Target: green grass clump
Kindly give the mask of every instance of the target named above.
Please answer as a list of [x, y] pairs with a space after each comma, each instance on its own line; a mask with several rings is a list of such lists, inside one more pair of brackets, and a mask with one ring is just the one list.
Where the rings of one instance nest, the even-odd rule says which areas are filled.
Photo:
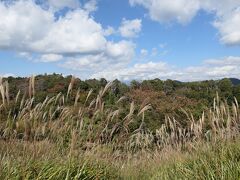
[[202, 180], [209, 179], [216, 180], [214, 179], [227, 180], [235, 180], [240, 178], [240, 143], [237, 142], [233, 143], [220, 143], [217, 145], [205, 147], [194, 152], [188, 155], [182, 160], [173, 162], [169, 164], [161, 166], [152, 179], [174, 179], [178, 180], [185, 179]]
[[41, 142], [31, 142], [17, 141], [13, 140], [8, 142], [0, 141], [0, 179], [3, 180], [15, 179], [20, 180], [36, 180], [36, 179], [40, 180], [53, 179], [51, 180], [62, 179], [115, 179], [116, 175], [116, 170], [103, 163], [91, 160], [86, 156], [82, 153], [78, 155], [77, 153], [73, 154], [69, 154], [68, 149], [60, 149], [56, 148], [56, 145], [51, 143], [47, 141]]
[[15, 179], [33, 180], [38, 179], [40, 180], [47, 179], [51, 180], [60, 179], [115, 179], [116, 176], [106, 167], [100, 165], [94, 164], [88, 164], [85, 162], [78, 162], [77, 159], [72, 160], [68, 160], [65, 162], [61, 161], [61, 159], [52, 159], [54, 160], [49, 159], [47, 160], [33, 159], [25, 160], [23, 156], [19, 160], [12, 159], [9, 157], [1, 157], [0, 174], [0, 179], [4, 180]]

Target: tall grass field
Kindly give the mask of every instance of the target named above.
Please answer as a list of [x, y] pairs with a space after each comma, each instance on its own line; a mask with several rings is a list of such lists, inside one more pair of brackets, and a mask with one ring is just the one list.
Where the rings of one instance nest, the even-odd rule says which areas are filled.
[[9, 94], [9, 85], [6, 80], [0, 79], [0, 180], [17, 179], [22, 180], [28, 179], [37, 180], [48, 179], [122, 179], [174, 179], [179, 180], [192, 179], [196, 180], [211, 179], [231, 180], [240, 179], [240, 108], [236, 99], [229, 103], [217, 95], [212, 105], [198, 117], [193, 116], [190, 112], [180, 109], [186, 116], [181, 121], [166, 115], [163, 123], [154, 131], [148, 129], [145, 121], [152, 108], [151, 102], [145, 101], [140, 105], [123, 97], [119, 98], [112, 106], [108, 106], [105, 97], [112, 88], [113, 84], [111, 81], [96, 94], [91, 89], [85, 98], [81, 99], [81, 91], [72, 93], [75, 77], [71, 78], [66, 95], [60, 92], [57, 96], [47, 97], [41, 102], [35, 101], [35, 79], [33, 75], [29, 80], [29, 85], [27, 93], [19, 91], [13, 98]]

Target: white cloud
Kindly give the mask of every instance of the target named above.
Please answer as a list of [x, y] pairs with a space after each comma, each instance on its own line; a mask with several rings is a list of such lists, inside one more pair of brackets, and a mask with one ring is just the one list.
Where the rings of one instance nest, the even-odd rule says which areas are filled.
[[148, 50], [145, 49], [141, 49], [140, 53], [142, 57], [144, 57], [148, 55]]
[[131, 5], [141, 5], [150, 11], [149, 12], [150, 18], [161, 23], [167, 23], [172, 21], [176, 21], [182, 24], [184, 24], [190, 22], [194, 16], [195, 16], [200, 7], [199, 0], [175, 0], [170, 2], [169, 0], [129, 0]]
[[204, 61], [204, 64], [216, 66], [221, 66], [230, 65], [239, 66], [240, 64], [240, 57], [228, 56], [230, 57], [226, 57], [221, 59], [209, 59]]
[[106, 40], [103, 34], [103, 30], [100, 24], [93, 20], [86, 11], [79, 9], [69, 12], [64, 16], [55, 21], [54, 13], [50, 11], [42, 9], [42, 8], [31, 1], [22, 1], [20, 0], [9, 6], [6, 6], [2, 3], [0, 3], [0, 49], [13, 49], [19, 51], [43, 53], [89, 53], [99, 51], [106, 45]]
[[226, 77], [233, 77], [240, 78], [240, 57], [226, 57], [221, 59], [213, 59], [204, 61], [203, 65], [196, 66], [184, 68], [178, 68], [170, 65], [162, 61], [158, 62], [152, 62], [136, 64], [134, 66], [130, 67], [121, 68], [117, 70], [111, 70], [113, 71], [106, 70], [93, 74], [91, 78], [99, 78], [103, 77], [110, 80], [117, 79], [128, 81], [134, 79], [140, 80], [149, 79], [159, 78], [164, 80], [167, 79], [173, 79], [183, 81], [193, 81], [211, 79], [218, 79]]
[[12, 77], [16, 77], [16, 75], [12, 73], [6, 73], [4, 74], [0, 74], [0, 77], [6, 78], [11, 76]]
[[221, 37], [220, 40], [225, 44], [233, 45], [237, 45], [240, 44], [240, 7], [230, 13], [222, 17], [214, 22], [214, 26], [219, 30], [220, 36]]
[[216, 0], [174, 0], [170, 2], [169, 0], [129, 0], [131, 6], [140, 5], [147, 9], [149, 13], [150, 18], [155, 21], [162, 23], [177, 22], [181, 24], [185, 24], [190, 22], [196, 15], [200, 10], [205, 10], [203, 11], [209, 12], [215, 15], [216, 19], [213, 24], [215, 28], [219, 31], [220, 39], [224, 44], [236, 45], [240, 45], [240, 0], [220, 0], [222, 1]]
[[137, 37], [140, 32], [141, 32], [142, 26], [142, 20], [140, 19], [126, 20], [128, 19], [123, 18], [120, 26], [116, 31], [113, 27], [109, 26], [104, 30], [104, 34], [105, 36], [109, 36], [115, 34], [120, 34], [122, 37], [127, 38], [133, 38]]
[[[118, 42], [108, 42], [104, 36], [106, 32], [99, 23], [89, 16], [89, 12], [81, 9], [77, 9], [69, 12], [64, 16], [55, 21], [54, 15], [52, 11], [45, 10], [31, 1], [18, 1], [11, 5], [7, 6], [0, 2], [0, 49], [9, 49], [23, 52], [28, 55], [31, 53], [38, 53], [43, 54], [39, 61], [50, 62], [57, 61], [63, 58], [63, 55], [68, 54], [69, 56], [82, 55], [90, 57], [95, 56], [108, 62], [115, 58], [120, 61], [129, 61], [129, 53], [133, 53], [134, 49], [131, 42], [124, 41]], [[108, 28], [106, 33], [110, 34], [115, 29], [111, 28]], [[100, 57], [99, 54], [104, 54], [104, 57]]]
[[131, 38], [136, 37], [141, 30], [142, 26], [142, 20], [140, 19], [129, 20], [123, 19], [120, 28], [119, 26], [119, 31], [122, 37]]
[[55, 62], [59, 61], [63, 59], [63, 56], [58, 54], [45, 54], [43, 55], [42, 55], [39, 61], [44, 62]]
[[106, 50], [106, 54], [110, 56], [110, 57], [117, 58], [122, 58], [123, 61], [125, 58], [128, 63], [130, 58], [131, 59], [134, 55], [135, 54], [134, 52], [135, 44], [131, 43], [133, 42], [125, 41], [123, 40], [118, 43], [108, 42]]
[[54, 18], [53, 14], [52, 14], [47, 11], [45, 11], [40, 7], [30, 1], [17, 1], [12, 5], [6, 6], [2, 1], [0, 4], [0, 48], [3, 49], [13, 49], [22, 51], [26, 51], [30, 49], [31, 43], [37, 41], [43, 37], [48, 29], [51, 28], [52, 22], [54, 22]]
[[103, 52], [96, 54], [77, 56], [79, 57], [74, 57], [68, 58], [68, 60], [63, 64], [61, 66], [65, 67], [65, 68], [81, 72], [95, 73], [96, 72], [106, 70], [117, 70], [126, 66], [130, 63], [133, 58], [135, 54], [134, 50], [135, 48], [135, 44], [131, 42], [127, 41], [121, 41], [117, 43], [109, 42], [108, 41], [106, 48]]
[[104, 36], [108, 36], [112, 35], [116, 33], [116, 31], [113, 27], [109, 26], [104, 30]]
[[126, 68], [122, 68], [117, 70], [109, 71], [104, 71], [96, 73], [92, 75], [92, 78], [99, 78], [103, 77], [111, 80], [118, 79], [126, 81], [134, 79], [140, 80], [144, 79], [148, 79], [152, 77], [153, 76], [158, 76], [163, 78], [163, 76], [167, 76], [167, 72], [166, 72], [168, 68], [166, 63], [161, 62], [157, 63], [149, 62], [148, 63], [142, 64], [136, 64], [132, 67]]
[[213, 59], [205, 60], [203, 64], [204, 65], [199, 66], [189, 67], [183, 70], [183, 76], [180, 78], [187, 80], [195, 80], [214, 79], [218, 79], [226, 77], [231, 77], [240, 78], [240, 57], [236, 57], [228, 56], [230, 57], [226, 57], [217, 59]]
[[96, 23], [93, 19], [89, 18], [88, 12], [81, 10], [77, 10], [68, 13], [65, 17], [53, 22], [51, 27], [46, 34], [41, 40], [31, 43], [31, 47], [34, 51], [48, 53], [88, 53], [101, 51], [106, 44], [106, 40], [103, 35], [103, 30], [100, 24]]
[[226, 57], [218, 59], [213, 59], [205, 60], [203, 64], [204, 65], [190, 67], [180, 70], [183, 74], [179, 78], [179, 79], [188, 80], [199, 80], [214, 79], [218, 79], [226, 77], [231, 77], [240, 78], [240, 57], [236, 57], [228, 56], [230, 57]]
[[25, 59], [32, 60], [33, 59], [32, 55], [28, 52], [19, 52], [17, 55], [22, 58], [27, 58]]
[[222, 1], [216, 0], [204, 0], [199, 2], [201, 2], [202, 9], [203, 9], [207, 11], [215, 13], [216, 19], [213, 24], [214, 27], [219, 31], [220, 39], [221, 42], [228, 45], [240, 45], [240, 0], [220, 0]]
[[201, 8], [207, 11], [211, 12], [216, 13], [216, 15], [220, 17], [221, 16], [225, 15], [240, 6], [240, 1], [238, 0], [207, 0], [199, 0], [199, 1], [201, 4]]
[[[117, 31], [110, 27], [103, 29], [102, 25], [96, 22], [90, 13], [96, 10], [96, 5], [93, 1], [89, 1], [90, 4], [69, 11], [64, 15], [58, 18], [54, 16], [55, 10], [43, 8], [30, 0], [20, 0], [6, 6], [3, 2], [0, 2], [0, 50], [9, 49], [30, 60], [34, 57], [39, 57], [37, 61], [48, 62], [59, 62], [60, 66], [74, 71], [81, 76], [90, 77], [104, 77], [108, 79], [114, 79], [116, 78], [124, 80], [137, 79], [148, 79], [157, 78], [166, 79], [168, 78], [182, 80], [197, 80], [226, 77], [235, 77], [240, 78], [240, 57], [228, 57], [221, 59], [215, 59], [207, 60], [200, 66], [189, 67], [184, 69], [175, 67], [163, 62], [155, 62], [139, 63], [132, 66], [135, 55], [135, 44], [130, 41], [124, 41], [114, 42], [107, 40], [106, 36], [116, 33], [121, 33], [122, 36], [129, 38], [136, 37], [141, 30], [142, 24], [140, 19], [129, 20], [123, 19], [121, 26]], [[228, 44], [239, 44], [239, 23], [239, 9], [235, 8], [237, 3], [221, 5], [216, 1], [202, 0], [200, 5], [191, 1], [180, 11], [177, 9], [183, 6], [178, 2], [186, 3], [186, 0], [176, 0], [172, 7], [167, 7], [171, 4], [163, 0], [131, 0], [132, 4], [141, 4], [154, 10], [152, 13], [157, 13], [153, 16], [150, 11], [151, 17], [159, 18], [158, 22], [167, 22], [161, 18], [171, 21], [176, 21], [180, 23], [185, 23], [190, 21], [195, 15], [199, 6], [206, 11], [215, 13], [216, 15], [214, 26], [219, 29], [222, 42]], [[154, 48], [148, 52], [145, 48], [140, 51], [141, 55], [155, 56], [162, 53]], [[76, 6], [74, 5], [65, 5], [66, 1], [59, 2], [55, 1], [58, 5], [55, 4], [55, 8], [59, 8], [67, 6]], [[159, 15], [158, 12], [159, 5], [164, 7]], [[165, 45], [160, 45], [160, 49], [164, 50]], [[223, 0], [224, 2], [234, 2], [231, 0]], [[193, 6], [193, 10], [189, 10], [189, 6]], [[153, 8], [150, 2], [155, 3]], [[170, 8], [169, 12], [166, 8]]]
[[[76, 9], [81, 7], [81, 5], [80, 0], [46, 0], [48, 1], [44, 4], [46, 5], [46, 4], [51, 8], [54, 10], [60, 10], [66, 7], [73, 9]], [[90, 13], [96, 11], [98, 7], [97, 6], [97, 0], [86, 0], [84, 4], [82, 6], [83, 9]]]
[[80, 6], [79, 0], [48, 0], [48, 2], [49, 6], [57, 9], [61, 9], [65, 7], [74, 8], [76, 8]]
[[[121, 68], [128, 65], [131, 61], [135, 54], [135, 44], [130, 41], [120, 41], [118, 42], [108, 41], [105, 36], [110, 35], [116, 31], [110, 27], [105, 30], [102, 28], [101, 24], [97, 23], [89, 13], [90, 13], [96, 9], [96, 1], [93, 0], [86, 3], [83, 8], [79, 7], [68, 12], [64, 15], [56, 19], [54, 9], [46, 9], [30, 0], [20, 0], [7, 5], [0, 1], [0, 49], [9, 49], [15, 51], [23, 57], [36, 62], [56, 62], [63, 60], [58, 64], [65, 68], [78, 71], [88, 71], [89, 75], [99, 70], [114, 69]], [[65, 6], [68, 1], [61, 2], [51, 1], [53, 7], [53, 5], [59, 8]], [[130, 30], [128, 31], [138, 32], [139, 26]], [[134, 20], [134, 24], [139, 24], [140, 20]]]
[[91, 13], [89, 12], [93, 12], [97, 10], [97, 1], [95, 0], [90, 0], [84, 4], [84, 8], [87, 12]]

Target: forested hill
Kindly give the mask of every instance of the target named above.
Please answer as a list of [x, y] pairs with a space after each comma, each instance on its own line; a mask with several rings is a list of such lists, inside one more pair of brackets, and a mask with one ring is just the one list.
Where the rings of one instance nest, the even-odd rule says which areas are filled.
[[[213, 91], [215, 95], [216, 91], [217, 91], [223, 95], [227, 95], [227, 97], [236, 96], [240, 85], [240, 80], [235, 78], [227, 78], [219, 80], [210, 80], [195, 82], [183, 82], [171, 80], [161, 81], [163, 80], [158, 79], [139, 81], [134, 80], [126, 84], [117, 80], [114, 81], [115, 87], [115, 95], [121, 94], [121, 95], [132, 90], [153, 91], [161, 92], [167, 95], [172, 94], [194, 98], [206, 98], [207, 94], [210, 95]], [[56, 94], [60, 92], [65, 93], [67, 92], [68, 85], [70, 82], [72, 76], [67, 76], [65, 77], [60, 74], [53, 74], [49, 75], [39, 75], [35, 77], [35, 89], [39, 96], [46, 94]], [[90, 89], [97, 90], [106, 85], [108, 80], [103, 79], [97, 80], [95, 79], [81, 80], [77, 77], [74, 82], [74, 90], [79, 89], [82, 91], [89, 91]], [[29, 78], [21, 77], [10, 77], [2, 79], [8, 81], [10, 85], [10, 89], [11, 93], [16, 93], [19, 89], [23, 92], [28, 90], [28, 84]]]
[[[141, 106], [142, 103], [146, 102], [151, 104], [152, 108], [151, 113], [147, 116], [148, 126], [153, 130], [157, 122], [151, 120], [154, 119], [159, 119], [159, 121], [163, 119], [165, 115], [181, 117], [180, 109], [184, 109], [190, 112], [195, 116], [200, 116], [203, 111], [212, 105], [213, 100], [216, 96], [217, 92], [220, 97], [231, 103], [235, 96], [240, 103], [240, 80], [236, 79], [225, 79], [227, 78], [216, 81], [212, 80], [197, 82], [182, 82], [170, 80], [163, 81], [159, 79], [149, 80], [145, 80], [141, 82], [135, 81], [131, 81], [128, 85], [117, 80], [114, 81], [110, 91], [105, 95], [106, 106], [114, 106], [114, 104], [120, 97], [124, 96], [130, 101], [128, 102], [134, 101], [137, 106]], [[39, 75], [35, 77], [35, 102], [42, 102], [46, 97], [50, 97], [60, 93], [67, 94], [69, 84], [72, 78], [71, 76], [64, 77], [59, 74], [54, 74], [50, 75]], [[77, 93], [79, 90], [80, 98], [80, 103], [83, 102], [91, 88], [95, 94], [97, 94], [99, 90], [107, 84], [106, 79], [95, 80], [97, 79], [81, 80], [76, 78], [73, 83], [73, 89], [70, 98], [69, 105], [73, 104]], [[20, 89], [22, 97], [24, 94], [28, 95], [29, 78], [13, 77], [3, 79], [3, 82], [8, 81], [10, 94], [10, 99], [14, 99], [14, 98]]]
[[[178, 81], [170, 80], [163, 81], [159, 79], [139, 81], [134, 80], [127, 84], [124, 83], [117, 80], [115, 80], [112, 89], [112, 93], [117, 97], [131, 94], [134, 98], [134, 92], [139, 91], [149, 93], [149, 92], [156, 93], [160, 93], [167, 96], [169, 95], [172, 97], [182, 97], [199, 100], [204, 99], [208, 100], [212, 98], [216, 95], [216, 92], [218, 92], [220, 96], [231, 100], [234, 96], [238, 99], [240, 98], [240, 80], [235, 78], [226, 78], [219, 80], [210, 80], [195, 82], [182, 82]], [[49, 75], [39, 75], [35, 77], [35, 84], [36, 96], [39, 100], [48, 96], [54, 95], [60, 92], [67, 93], [67, 89], [72, 77], [73, 76], [67, 76], [65, 77], [60, 74], [53, 74]], [[99, 80], [94, 79], [82, 80], [75, 78], [73, 89], [75, 91], [79, 90], [82, 92], [87, 92], [92, 89], [97, 92], [101, 87], [103, 87], [107, 84], [107, 80], [103, 78]], [[2, 80], [7, 80], [9, 84], [10, 94], [16, 94], [19, 90], [23, 93], [27, 93], [28, 89], [29, 78], [19, 77], [9, 77]]]
[[229, 78], [229, 79], [232, 83], [234, 85], [239, 85], [240, 84], [240, 80], [235, 78]]

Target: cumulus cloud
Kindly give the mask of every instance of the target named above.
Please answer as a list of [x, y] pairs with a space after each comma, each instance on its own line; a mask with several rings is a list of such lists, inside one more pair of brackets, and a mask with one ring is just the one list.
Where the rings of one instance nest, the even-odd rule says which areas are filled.
[[18, 52], [17, 55], [18, 57], [25, 58], [25, 59], [32, 60], [33, 58], [31, 54], [32, 53], [26, 52]]
[[201, 4], [201, 8], [206, 11], [216, 13], [217, 16], [223, 16], [232, 11], [238, 7], [239, 7], [240, 3], [240, 1], [238, 0], [221, 0], [221, 2], [218, 0], [199, 0], [199, 1]]
[[54, 15], [46, 11], [45, 11], [34, 3], [30, 1], [18, 1], [11, 5], [7, 6], [2, 1], [0, 4], [0, 48], [3, 49], [13, 49], [23, 51], [31, 49], [31, 43], [37, 41], [46, 34], [47, 30], [51, 27], [51, 25], [54, 20]]
[[63, 56], [58, 54], [45, 54], [43, 55], [42, 55], [39, 61], [44, 62], [55, 62], [59, 61], [63, 59]]
[[100, 51], [102, 50], [106, 43], [106, 40], [103, 35], [103, 30], [100, 24], [96, 23], [93, 19], [89, 18], [88, 13], [82, 10], [76, 10], [68, 13], [65, 17], [53, 22], [51, 27], [41, 39], [30, 44], [32, 49], [37, 52], [52, 53], [88, 53]]
[[[221, 59], [214, 59], [206, 60], [201, 66], [188, 67], [183, 69], [175, 67], [165, 62], [156, 62], [138, 63], [132, 66], [135, 55], [135, 44], [129, 40], [115, 41], [109, 41], [106, 37], [115, 33], [120, 33], [122, 37], [130, 38], [137, 37], [142, 27], [142, 23], [141, 19], [137, 19], [129, 20], [123, 19], [120, 27], [116, 30], [110, 26], [105, 30], [100, 23], [96, 22], [90, 14], [97, 9], [96, 0], [91, 0], [83, 6], [76, 4], [74, 0], [67, 0], [59, 1], [49, 0], [48, 2], [51, 7], [49, 9], [37, 4], [32, 0], [20, 0], [6, 5], [3, 1], [0, 1], [0, 50], [11, 50], [30, 60], [34, 60], [33, 57], [37, 57], [37, 62], [56, 62], [62, 67], [75, 71], [80, 76], [113, 79], [117, 78], [122, 80], [159, 78], [164, 79], [168, 78], [182, 80], [197, 80], [226, 77], [236, 77], [240, 78], [240, 57], [228, 57]], [[170, 3], [165, 0], [130, 0], [133, 6], [139, 4], [149, 9], [149, 13], [151, 18], [160, 22], [175, 21], [184, 24], [190, 21], [195, 15], [199, 9], [203, 9], [216, 15], [216, 19], [213, 24], [219, 30], [219, 34], [223, 43], [230, 44], [240, 44], [239, 31], [239, 19], [240, 9], [235, 7], [240, 3], [230, 0], [222, 0], [226, 3], [223, 5], [216, 0], [202, 0], [201, 2], [196, 0], [176, 0]], [[154, 57], [158, 54], [157, 49], [153, 48], [151, 52], [144, 49], [140, 51], [141, 55]], [[64, 7], [73, 8], [61, 16], [56, 18], [55, 12]], [[164, 49], [163, 45], [159, 46]]]
[[214, 26], [219, 30], [220, 35], [220, 39], [224, 44], [235, 45], [239, 45], [240, 43], [240, 7], [227, 14], [223, 16], [219, 19], [214, 22]]
[[228, 45], [239, 45], [240, 43], [240, 1], [238, 0], [222, 0], [220, 3], [219, 0], [205, 0], [201, 1], [201, 7], [206, 11], [213, 13], [215, 13], [217, 19], [213, 22], [213, 26], [218, 29], [221, 42]]
[[[91, 0], [86, 3], [83, 8], [77, 8], [68, 12], [63, 16], [56, 18], [53, 10], [44, 8], [30, 0], [20, 0], [7, 5], [0, 1], [0, 49], [8, 49], [16, 51], [23, 57], [30, 59], [32, 53], [36, 57], [40, 57], [34, 61], [49, 62], [56, 62], [63, 59], [67, 61], [60, 66], [65, 66], [69, 69], [73, 69], [85, 67], [87, 68], [93, 66], [101, 66], [105, 67], [107, 65], [117, 66], [128, 63], [134, 55], [135, 46], [133, 42], [127, 41], [114, 42], [106, 40], [106, 36], [114, 32], [114, 29], [110, 27], [105, 30], [99, 22], [98, 24], [90, 14], [92, 11], [96, 10], [96, 0]], [[75, 1], [63, 1], [59, 2], [53, 0], [48, 2], [53, 6], [60, 8], [68, 5], [75, 6]], [[138, 30], [134, 29], [131, 31], [135, 32]]]
[[147, 9], [149, 13], [150, 18], [155, 21], [162, 23], [167, 23], [176, 22], [181, 24], [185, 24], [190, 22], [196, 15], [201, 9], [207, 12], [215, 14], [216, 19], [213, 25], [218, 29], [220, 37], [221, 42], [225, 44], [236, 45], [240, 44], [240, 0], [220, 0], [222, 1], [216, 0], [175, 0], [170, 2], [169, 0], [129, 0], [131, 6], [140, 5]]
[[140, 19], [129, 20], [123, 19], [120, 28], [119, 26], [119, 31], [122, 37], [131, 38], [136, 37], [141, 30], [142, 26], [142, 20]]
[[87, 55], [83, 55], [81, 56], [68, 58], [68, 59], [65, 63], [60, 66], [62, 66], [68, 69], [79, 71], [86, 71], [90, 73], [94, 73], [100, 71], [109, 70], [109, 71], [113, 70], [118, 71], [119, 69], [124, 67], [128, 65], [131, 61], [135, 55], [135, 44], [131, 42], [127, 41], [121, 41], [117, 43], [109, 42], [108, 41], [105, 51], [101, 52], [102, 53]]
[[84, 8], [87, 12], [91, 13], [89, 12], [93, 12], [97, 10], [97, 1], [95, 0], [90, 0], [84, 4]]
[[130, 0], [130, 4], [133, 5], [141, 5], [148, 9], [149, 11], [150, 18], [161, 23], [167, 23], [172, 21], [176, 21], [182, 24], [189, 23], [196, 14], [199, 9], [200, 5], [198, 0], [175, 0], [170, 2], [169, 0]]
[[112, 28], [114, 27], [108, 26], [104, 31], [104, 35], [107, 36], [113, 35], [116, 34], [120, 34], [122, 37], [127, 38], [133, 38], [137, 37], [140, 32], [141, 32], [142, 26], [142, 20], [140, 19], [126, 20], [128, 19], [123, 18], [121, 23], [119, 27], [116, 29]]
[[0, 2], [0, 49], [14, 49], [20, 51], [26, 51], [42, 53], [86, 53], [98, 51], [105, 46], [106, 40], [103, 35], [103, 31], [102, 26], [89, 17], [86, 11], [80, 9], [73, 11], [71, 11], [65, 16], [56, 21], [53, 12], [45, 10], [31, 1], [16, 1], [13, 5], [7, 6]]
[[240, 57], [233, 57], [229, 56], [231, 57], [227, 57], [220, 59], [213, 59], [205, 60], [202, 65], [184, 68], [175, 67], [167, 63], [162, 61], [158, 62], [153, 62], [151, 61], [146, 63], [142, 63], [136, 64], [131, 67], [127, 67], [116, 70], [108, 71], [103, 70], [103, 71], [93, 74], [91, 78], [97, 78], [104, 77], [111, 80], [116, 79], [124, 80], [126, 81], [134, 79], [140, 80], [157, 78], [164, 79], [173, 79], [183, 81], [194, 81], [210, 79], [218, 79], [226, 77], [233, 77], [240, 78]]
[[239, 66], [240, 64], [240, 57], [228, 56], [230, 57], [226, 57], [221, 59], [209, 59], [204, 61], [204, 64], [218, 66], [216, 65], [220, 66], [231, 65]]
[[107, 36], [108, 36], [112, 35], [116, 33], [116, 31], [113, 27], [109, 26], [104, 30], [104, 35]]
[[117, 69], [119, 70], [109, 71], [104, 71], [96, 73], [92, 75], [92, 78], [99, 78], [103, 77], [111, 80], [118, 79], [126, 81], [134, 79], [140, 80], [145, 79], [149, 79], [155, 76], [163, 78], [169, 76], [167, 75], [171, 76], [170, 75], [167, 71], [169, 68], [167, 64], [163, 62], [154, 63], [152, 62], [147, 62], [149, 63], [136, 64], [132, 67]]
[[80, 6], [79, 0], [48, 0], [48, 4], [49, 6], [54, 8], [57, 9], [61, 9], [65, 7], [74, 8], [76, 8]]

